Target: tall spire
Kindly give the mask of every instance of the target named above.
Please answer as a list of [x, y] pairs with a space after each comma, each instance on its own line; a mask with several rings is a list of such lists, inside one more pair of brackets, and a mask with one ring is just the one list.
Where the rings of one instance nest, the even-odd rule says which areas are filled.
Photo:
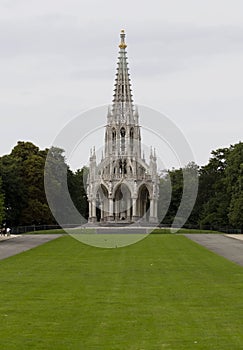
[[133, 102], [131, 90], [131, 85], [128, 70], [129, 70], [127, 60], [126, 52], [125, 33], [123, 29], [120, 34], [120, 38], [121, 40], [119, 45], [120, 51], [119, 50], [118, 64], [115, 82], [114, 96], [113, 100], [112, 109], [112, 114], [115, 116], [116, 120], [125, 121], [129, 115], [130, 119], [133, 114]]

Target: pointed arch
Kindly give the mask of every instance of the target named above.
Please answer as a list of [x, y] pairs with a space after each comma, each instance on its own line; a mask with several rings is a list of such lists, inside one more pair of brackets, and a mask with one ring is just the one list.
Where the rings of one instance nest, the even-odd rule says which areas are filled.
[[123, 154], [125, 153], [125, 143], [126, 131], [124, 127], [121, 127], [120, 132], [120, 144], [121, 150], [120, 148], [121, 154]]
[[134, 129], [135, 128], [131, 127], [130, 132], [130, 148], [131, 154], [133, 154], [134, 146]]
[[150, 213], [150, 193], [148, 188], [146, 184], [144, 183], [139, 186], [138, 193], [137, 206], [138, 216], [143, 219], [142, 220], [147, 222], [149, 221]]
[[116, 221], [131, 221], [132, 215], [132, 205], [131, 192], [129, 188], [126, 184], [122, 182], [117, 186], [114, 192], [114, 216]]
[[138, 190], [138, 194], [140, 190], [144, 185], [146, 187], [149, 193], [150, 198], [152, 195], [152, 186], [147, 183], [148, 182], [143, 181], [143, 182], [139, 184]]
[[101, 183], [97, 186], [96, 191], [96, 217], [98, 222], [104, 221], [105, 217], [106, 218], [108, 211], [108, 190], [106, 186], [102, 183]]
[[115, 193], [117, 189], [117, 188], [123, 184], [124, 185], [129, 189], [130, 193], [133, 193], [133, 190], [131, 184], [127, 181], [123, 179], [121, 180], [114, 186], [112, 195], [114, 198], [115, 194]]
[[112, 152], [114, 152], [116, 148], [116, 130], [114, 127], [112, 130]]

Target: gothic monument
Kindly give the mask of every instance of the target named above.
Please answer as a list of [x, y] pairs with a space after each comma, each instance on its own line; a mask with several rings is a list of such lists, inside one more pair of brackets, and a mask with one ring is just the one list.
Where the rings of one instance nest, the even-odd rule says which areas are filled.
[[89, 172], [87, 192], [89, 204], [89, 222], [94, 224], [99, 222], [104, 225], [109, 225], [121, 223], [125, 224], [138, 222], [142, 224], [155, 224], [158, 222], [157, 211], [157, 205], [159, 192], [157, 168], [157, 161], [155, 153], [151, 150], [149, 163], [147, 163], [144, 156], [141, 151], [141, 137], [138, 112], [133, 103], [126, 52], [125, 34], [122, 29], [120, 36], [121, 38], [117, 70], [115, 82], [114, 96], [112, 104], [109, 108], [107, 118], [107, 123], [105, 133], [105, 146], [101, 161], [97, 165], [95, 149], [92, 150], [89, 161]]

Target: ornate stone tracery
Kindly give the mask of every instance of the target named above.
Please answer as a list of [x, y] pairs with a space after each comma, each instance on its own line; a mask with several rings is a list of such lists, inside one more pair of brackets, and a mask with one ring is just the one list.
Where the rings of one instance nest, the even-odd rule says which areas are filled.
[[105, 223], [130, 223], [138, 221], [155, 224], [158, 222], [157, 213], [157, 204], [159, 192], [156, 154], [151, 151], [149, 165], [145, 160], [145, 156], [141, 157], [141, 136], [140, 127], [138, 123], [139, 117], [138, 112], [133, 103], [126, 53], [125, 32], [121, 31], [121, 39], [117, 70], [115, 82], [114, 97], [112, 102], [112, 106], [108, 109], [107, 122], [105, 136], [105, 151], [101, 161], [97, 165], [95, 148], [91, 152], [89, 163], [88, 192], [89, 210], [89, 222], [94, 223], [98, 222]]

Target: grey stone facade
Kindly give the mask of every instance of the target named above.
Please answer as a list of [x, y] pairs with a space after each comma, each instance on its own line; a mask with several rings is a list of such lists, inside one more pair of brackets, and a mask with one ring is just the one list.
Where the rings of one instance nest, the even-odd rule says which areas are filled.
[[139, 222], [155, 224], [158, 222], [157, 211], [157, 206], [159, 191], [159, 181], [157, 171], [157, 162], [155, 151], [151, 151], [149, 163], [146, 162], [145, 158], [141, 153], [141, 136], [138, 112], [133, 103], [126, 53], [125, 32], [121, 31], [121, 38], [117, 70], [115, 82], [114, 97], [112, 104], [108, 111], [106, 128], [105, 133], [105, 141], [104, 154], [99, 164], [97, 163], [95, 149], [92, 150], [89, 161], [89, 169], [88, 186], [87, 190], [89, 205], [89, 223], [126, 223]]

